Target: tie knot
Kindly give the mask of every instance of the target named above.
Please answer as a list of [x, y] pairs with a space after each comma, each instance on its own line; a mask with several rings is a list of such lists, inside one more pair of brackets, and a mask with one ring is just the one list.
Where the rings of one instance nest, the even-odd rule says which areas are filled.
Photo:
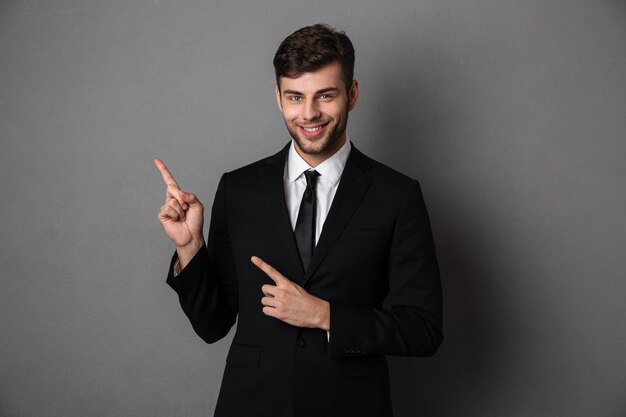
[[315, 189], [316, 185], [317, 178], [320, 174], [315, 170], [306, 170], [308, 171], [304, 171], [304, 173], [306, 180], [307, 184], [310, 188]]

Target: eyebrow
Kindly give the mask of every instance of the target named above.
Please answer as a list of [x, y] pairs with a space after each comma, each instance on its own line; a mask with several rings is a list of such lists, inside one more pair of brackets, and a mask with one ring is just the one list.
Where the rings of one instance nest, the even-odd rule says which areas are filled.
[[[331, 92], [336, 92], [340, 90], [336, 87], [329, 87], [317, 91], [313, 94], [317, 95], [326, 93]], [[283, 94], [304, 95], [303, 93], [298, 91], [287, 89], [283, 91]]]

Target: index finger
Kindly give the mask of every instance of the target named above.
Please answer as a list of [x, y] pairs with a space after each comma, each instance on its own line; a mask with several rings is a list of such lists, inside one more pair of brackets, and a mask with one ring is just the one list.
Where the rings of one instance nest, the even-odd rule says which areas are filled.
[[251, 260], [252, 262], [277, 284], [283, 282], [288, 279], [285, 277], [273, 267], [264, 261], [260, 258], [252, 255]]
[[154, 162], [157, 168], [161, 174], [164, 181], [166, 185], [173, 185], [178, 188], [180, 189], [180, 188], [175, 180], [165, 165], [159, 158], [154, 158]]

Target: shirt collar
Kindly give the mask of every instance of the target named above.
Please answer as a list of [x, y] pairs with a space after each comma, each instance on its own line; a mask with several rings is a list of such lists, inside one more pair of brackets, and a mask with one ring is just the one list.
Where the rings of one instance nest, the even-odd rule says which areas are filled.
[[[347, 138], [343, 146], [329, 158], [314, 168], [323, 178], [329, 181], [334, 186], [340, 179], [351, 149], [351, 143]], [[295, 148], [295, 141], [292, 139], [288, 154], [287, 165], [287, 174], [289, 182], [295, 181], [305, 170], [313, 169], [298, 153]]]

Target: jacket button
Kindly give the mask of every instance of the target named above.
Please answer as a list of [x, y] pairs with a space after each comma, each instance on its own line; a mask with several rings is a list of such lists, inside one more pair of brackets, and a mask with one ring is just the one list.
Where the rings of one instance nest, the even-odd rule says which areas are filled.
[[350, 354], [354, 354], [355, 353], [355, 349], [354, 348], [350, 348], [349, 351]]
[[306, 341], [304, 339], [300, 339], [297, 341], [297, 345], [302, 348], [306, 346]]
[[350, 351], [347, 347], [345, 350], [344, 348], [344, 353], [349, 354], [350, 352]]

